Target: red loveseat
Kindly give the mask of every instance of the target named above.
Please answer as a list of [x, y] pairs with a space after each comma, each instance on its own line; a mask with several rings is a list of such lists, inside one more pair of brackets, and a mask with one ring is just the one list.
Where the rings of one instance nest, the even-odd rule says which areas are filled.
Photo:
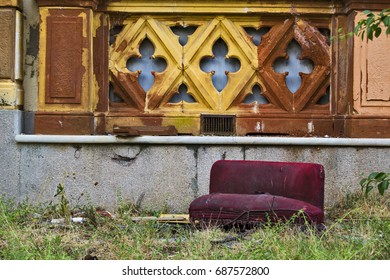
[[323, 166], [319, 164], [309, 163], [228, 160], [222, 160], [214, 163], [211, 169], [210, 178], [210, 193], [197, 198], [191, 203], [189, 208], [190, 220], [194, 223], [225, 225], [237, 224], [242, 225], [256, 224], [268, 221], [275, 222], [280, 220], [285, 221], [295, 217], [298, 222], [308, 221], [309, 223], [322, 224], [324, 220], [324, 183], [325, 175]]

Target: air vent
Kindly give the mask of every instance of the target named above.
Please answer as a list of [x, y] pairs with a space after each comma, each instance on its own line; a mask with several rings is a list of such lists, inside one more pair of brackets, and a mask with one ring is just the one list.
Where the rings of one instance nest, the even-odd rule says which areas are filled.
[[236, 116], [234, 115], [201, 115], [201, 134], [208, 135], [235, 135]]

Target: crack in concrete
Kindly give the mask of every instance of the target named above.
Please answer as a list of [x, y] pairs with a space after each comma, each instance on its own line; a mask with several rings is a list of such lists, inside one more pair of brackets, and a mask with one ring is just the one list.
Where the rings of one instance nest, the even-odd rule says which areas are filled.
[[111, 160], [123, 166], [130, 166], [136, 159], [140, 154], [142, 151], [142, 149], [140, 149], [135, 155], [131, 157], [127, 156], [123, 156], [119, 154], [116, 153], [115, 152], [113, 157], [111, 157]]
[[144, 200], [146, 193], [147, 192], [142, 192], [140, 196], [138, 198], [136, 202], [136, 206], [137, 208], [141, 208], [143, 200]]
[[74, 154], [74, 158], [78, 159], [80, 158], [82, 146], [80, 145], [74, 145], [73, 147], [75, 150]]
[[198, 177], [198, 148], [196, 147], [187, 147], [188, 149], [193, 151], [193, 155], [195, 163], [195, 174], [193, 178], [191, 178], [191, 181], [189, 185], [192, 191], [194, 196], [193, 197], [195, 198], [199, 196], [199, 192]]

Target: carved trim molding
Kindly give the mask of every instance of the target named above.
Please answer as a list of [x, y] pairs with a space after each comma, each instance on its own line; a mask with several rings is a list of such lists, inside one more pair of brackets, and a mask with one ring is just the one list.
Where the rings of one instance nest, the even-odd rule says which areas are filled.
[[390, 1], [388, 0], [344, 0], [345, 4], [345, 11], [348, 13], [354, 10], [382, 10], [390, 7]]
[[71, 7], [78, 7], [91, 8], [96, 9], [99, 3], [104, 1], [98, 0], [36, 0], [39, 7], [52, 6]]

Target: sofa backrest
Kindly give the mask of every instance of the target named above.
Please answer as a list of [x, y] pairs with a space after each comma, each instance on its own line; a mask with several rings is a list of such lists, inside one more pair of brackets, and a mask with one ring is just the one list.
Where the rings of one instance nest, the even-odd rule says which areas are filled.
[[221, 160], [214, 163], [211, 169], [210, 178], [210, 193], [228, 193], [251, 194], [269, 193], [269, 194], [296, 199], [307, 202], [323, 210], [324, 204], [324, 187], [325, 173], [322, 165], [313, 163], [283, 162], [255, 161], [233, 160]]

